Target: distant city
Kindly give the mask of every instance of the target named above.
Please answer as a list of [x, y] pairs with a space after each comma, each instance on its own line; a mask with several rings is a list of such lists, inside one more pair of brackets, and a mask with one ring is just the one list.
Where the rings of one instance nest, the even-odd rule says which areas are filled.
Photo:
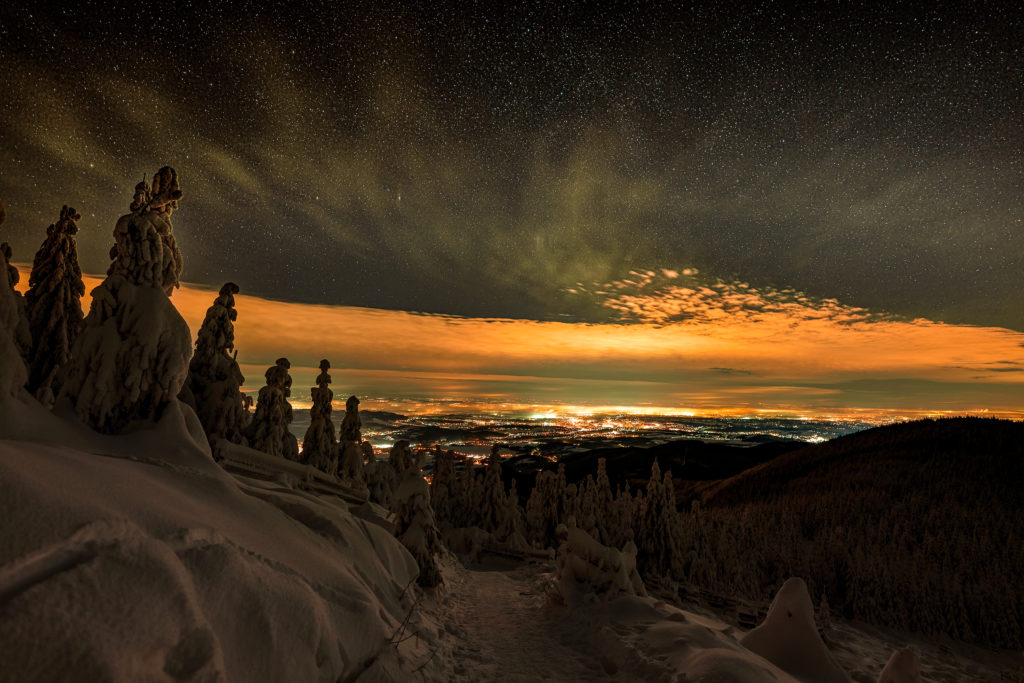
[[[361, 410], [362, 433], [380, 452], [403, 438], [415, 447], [439, 447], [472, 457], [484, 457], [497, 444], [508, 455], [534, 452], [554, 460], [565, 454], [599, 448], [622, 446], [647, 447], [675, 440], [688, 439], [729, 443], [739, 446], [751, 446], [771, 440], [789, 440], [816, 443], [897, 420], [893, 418], [877, 418], [870, 420], [743, 416], [733, 417], [711, 417], [597, 413], [591, 414], [575, 409], [562, 412], [547, 407], [531, 413], [520, 410], [514, 413], [472, 412], [401, 414], [389, 411]], [[291, 430], [300, 440], [309, 424], [309, 412], [296, 406]]]

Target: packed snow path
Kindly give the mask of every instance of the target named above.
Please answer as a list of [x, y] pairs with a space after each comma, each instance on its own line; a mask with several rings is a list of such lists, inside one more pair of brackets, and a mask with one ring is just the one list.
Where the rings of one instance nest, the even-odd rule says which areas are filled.
[[454, 648], [446, 658], [452, 668], [448, 681], [560, 681], [639, 680], [631, 677], [609, 675], [594, 656], [591, 645], [584, 640], [589, 629], [573, 629], [570, 612], [552, 603], [545, 594], [545, 584], [536, 567], [509, 568], [491, 564], [467, 569], [458, 567], [446, 574], [446, 595], [439, 597], [441, 603], [438, 616], [451, 635]]

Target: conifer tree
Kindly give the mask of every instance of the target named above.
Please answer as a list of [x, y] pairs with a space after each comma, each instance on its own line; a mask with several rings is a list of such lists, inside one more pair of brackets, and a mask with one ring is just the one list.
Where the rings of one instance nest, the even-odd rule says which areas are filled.
[[478, 511], [479, 521], [478, 526], [488, 532], [493, 533], [500, 529], [507, 504], [507, 497], [501, 477], [501, 458], [499, 454], [499, 448], [496, 444], [492, 449], [484, 480], [482, 497]]
[[77, 222], [81, 217], [74, 209], [65, 205], [61, 209], [58, 221], [47, 228], [47, 236], [35, 256], [25, 299], [32, 345], [29, 361], [29, 374], [28, 389], [47, 404], [53, 401], [53, 381], [59, 368], [68, 364], [71, 357], [71, 348], [82, 328], [83, 316], [80, 300], [85, 291], [82, 275], [78, 262], [75, 235], [78, 230]]
[[247, 431], [247, 436], [251, 447], [276, 456], [282, 456], [292, 460], [298, 460], [297, 439], [289, 432], [289, 426], [292, 420], [292, 408], [287, 399], [290, 395], [291, 378], [289, 373], [290, 363], [287, 358], [280, 358], [265, 373], [266, 385], [259, 390], [256, 409]]
[[647, 576], [671, 577], [674, 571], [679, 565], [678, 529], [679, 525], [678, 513], [674, 505], [674, 493], [672, 489], [670, 472], [663, 478], [656, 459], [652, 465], [652, 471], [637, 524], [638, 563]]
[[310, 412], [311, 421], [303, 440], [302, 461], [325, 472], [333, 473], [337, 471], [337, 460], [338, 448], [335, 436], [334, 426], [331, 420], [333, 393], [330, 388], [331, 378], [328, 372], [331, 363], [324, 358], [319, 364], [320, 372], [316, 379], [317, 386], [311, 389], [312, 406]]
[[453, 510], [455, 493], [453, 489], [456, 484], [456, 476], [454, 462], [454, 455], [452, 451], [444, 451], [437, 445], [434, 454], [434, 465], [433, 476], [430, 484], [431, 494], [431, 503], [434, 510], [437, 522], [440, 527], [450, 526], [453, 520]]
[[246, 401], [240, 390], [244, 382], [234, 349], [234, 322], [237, 318], [234, 295], [240, 291], [236, 284], [229, 282], [222, 286], [213, 304], [208, 310], [197, 335], [194, 353], [190, 361], [187, 385], [197, 414], [211, 443], [222, 438], [235, 443], [246, 444], [245, 434], [249, 417]]
[[341, 426], [339, 439], [340, 463], [340, 475], [345, 479], [357, 481], [363, 481], [363, 455], [361, 445], [361, 423], [358, 412], [359, 399], [353, 395], [346, 400], [346, 413]]
[[130, 213], [120, 218], [115, 227], [111, 266], [103, 283], [93, 290], [91, 307], [82, 331], [74, 343], [58, 400], [67, 400], [80, 419], [100, 432], [119, 433], [134, 421], [158, 419], [166, 406], [176, 399], [186, 379], [191, 351], [191, 335], [187, 325], [168, 298], [179, 282], [182, 259], [174, 239], [170, 217], [182, 196], [174, 169], [164, 166], [154, 175], [152, 188], [143, 181], [137, 185]]
[[[28, 369], [25, 361], [31, 342], [22, 296], [15, 288], [19, 280], [18, 269], [10, 264], [12, 253], [10, 246], [5, 242], [0, 245], [0, 392], [6, 395], [24, 396], [24, 386], [28, 377]], [[6, 212], [2, 201], [0, 201], [0, 229], [6, 218]]]
[[595, 510], [595, 523], [598, 534], [597, 538], [602, 544], [621, 548], [621, 544], [617, 544], [614, 538], [617, 534], [613, 532], [614, 523], [612, 523], [614, 496], [607, 470], [605, 458], [598, 458], [593, 503]]
[[390, 510], [392, 494], [397, 482], [397, 472], [390, 462], [376, 457], [371, 446], [368, 452], [367, 462], [364, 471], [365, 480], [368, 490], [369, 500]]
[[535, 483], [527, 502], [526, 515], [529, 542], [539, 548], [557, 547], [558, 541], [556, 530], [559, 524], [564, 521], [560, 518], [561, 496], [558, 491], [557, 478], [555, 473], [546, 469], [537, 474]]
[[495, 533], [495, 538], [507, 548], [513, 550], [527, 550], [529, 546], [524, 535], [525, 525], [525, 515], [519, 500], [516, 481], [513, 479], [503, 508], [499, 525]]
[[395, 491], [391, 509], [395, 516], [395, 535], [404, 546], [411, 552], [419, 567], [418, 583], [422, 586], [429, 587], [438, 585], [442, 580], [436, 556], [443, 550], [430, 501], [430, 491], [427, 483], [421, 473], [424, 455], [420, 454], [402, 474]]

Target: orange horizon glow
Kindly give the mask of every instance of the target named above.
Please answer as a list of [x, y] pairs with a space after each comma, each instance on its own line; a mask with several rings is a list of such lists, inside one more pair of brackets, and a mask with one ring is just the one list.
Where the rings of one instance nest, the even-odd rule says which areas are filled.
[[[678, 287], [664, 295], [622, 295], [609, 304], [630, 310], [638, 321], [622, 324], [474, 318], [344, 306], [314, 305], [271, 300], [243, 294], [236, 295], [235, 343], [249, 391], [261, 387], [263, 370], [280, 356], [290, 358], [297, 408], [307, 396], [320, 358], [330, 359], [336, 399], [355, 393], [374, 405], [416, 406], [419, 411], [478, 411], [529, 412], [531, 407], [566, 414], [613, 414], [738, 417], [761, 415], [881, 420], [969, 413], [1018, 418], [1024, 416], [1024, 334], [1006, 329], [876, 317], [833, 301], [815, 302], [802, 297], [779, 304], [742, 285], [728, 289]], [[171, 298], [195, 335], [217, 291], [186, 283]], [[102, 281], [98, 276], [85, 276], [87, 293]], [[28, 268], [21, 265], [21, 291], [27, 287]], [[685, 311], [684, 321], [671, 318]]]

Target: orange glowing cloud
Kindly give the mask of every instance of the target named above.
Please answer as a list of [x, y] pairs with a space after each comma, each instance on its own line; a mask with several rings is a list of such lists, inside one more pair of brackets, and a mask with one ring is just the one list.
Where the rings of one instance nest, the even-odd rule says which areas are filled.
[[[636, 271], [616, 283], [577, 286], [581, 292], [603, 292], [604, 305], [622, 315], [624, 322], [599, 324], [503, 319], [483, 319], [353, 307], [301, 304], [237, 295], [236, 347], [251, 389], [258, 388], [265, 367], [282, 355], [292, 360], [296, 389], [310, 385], [319, 358], [331, 359], [337, 390], [379, 397], [409, 396], [516, 403], [568, 403], [670, 407], [682, 411], [769, 410], [815, 412], [874, 409], [1022, 412], [1024, 408], [1024, 334], [1006, 329], [944, 324], [926, 320], [903, 320], [789, 291], [760, 291], [743, 284], [702, 284], [685, 280], [694, 272]], [[216, 292], [186, 284], [171, 299], [195, 332]], [[662, 280], [672, 281], [669, 287], [646, 291]], [[101, 279], [89, 276], [85, 285], [90, 291]]]

